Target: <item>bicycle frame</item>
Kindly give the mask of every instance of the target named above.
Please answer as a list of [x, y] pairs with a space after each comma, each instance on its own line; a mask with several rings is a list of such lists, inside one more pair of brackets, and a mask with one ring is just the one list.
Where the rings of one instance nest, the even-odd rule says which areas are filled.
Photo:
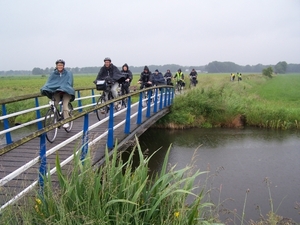
[[[45, 127], [56, 123], [57, 122], [63, 119], [63, 113], [58, 108], [55, 104], [55, 100], [53, 99], [49, 101], [49, 104], [50, 106], [45, 116], [44, 125]], [[46, 139], [51, 143], [53, 143], [56, 138], [58, 130], [58, 128], [55, 128], [46, 133]], [[73, 121], [71, 121], [68, 128], [64, 128], [67, 133], [68, 131], [68, 134], [71, 130], [73, 125]], [[68, 106], [69, 110], [69, 114], [71, 114], [73, 107], [71, 103], [69, 101]], [[61, 109], [62, 102], [61, 100], [58, 104], [60, 107]]]

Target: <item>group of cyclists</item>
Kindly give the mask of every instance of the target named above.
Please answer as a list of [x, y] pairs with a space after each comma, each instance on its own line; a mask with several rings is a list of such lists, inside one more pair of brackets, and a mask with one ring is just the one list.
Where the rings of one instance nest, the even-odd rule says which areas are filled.
[[[41, 89], [41, 94], [46, 96], [51, 99], [55, 99], [55, 104], [57, 105], [59, 101], [63, 100], [63, 114], [65, 119], [69, 117], [67, 104], [75, 99], [75, 91], [73, 87], [73, 75], [71, 71], [65, 70], [65, 60], [60, 59], [55, 62], [56, 66], [53, 72], [51, 72], [50, 76], [45, 84]], [[112, 63], [110, 58], [106, 57], [104, 60], [104, 65], [101, 67], [99, 72], [94, 83], [98, 80], [105, 80], [106, 84], [110, 85], [110, 89], [114, 98], [118, 98], [118, 92], [117, 90], [120, 85], [121, 88], [121, 94], [128, 94], [130, 85], [132, 81], [132, 73], [129, 68], [129, 66], [125, 63], [122, 67], [121, 71]], [[147, 88], [147, 87], [163, 85], [173, 85], [172, 81], [175, 80], [181, 87], [185, 87], [185, 78], [183, 72], [179, 68], [173, 77], [169, 69], [168, 71], [163, 75], [157, 68], [153, 74], [146, 65], [141, 73], [138, 82], [140, 85], [140, 89]], [[198, 83], [197, 78], [197, 72], [193, 69], [190, 74], [190, 78], [191, 84], [195, 85]], [[63, 128], [68, 128], [69, 124], [67, 123], [63, 125]]]

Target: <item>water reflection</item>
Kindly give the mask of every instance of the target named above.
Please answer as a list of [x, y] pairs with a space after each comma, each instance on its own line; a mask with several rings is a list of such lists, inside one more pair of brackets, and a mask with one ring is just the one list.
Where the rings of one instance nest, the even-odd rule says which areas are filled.
[[[194, 155], [195, 166], [203, 171], [210, 169], [214, 187], [213, 198], [217, 202], [220, 195], [223, 202], [224, 199], [223, 207], [231, 210], [237, 209], [238, 214], [242, 215], [242, 210], [247, 189], [250, 190], [246, 204], [246, 219], [258, 219], [260, 211], [264, 216], [270, 210], [268, 189], [264, 178], [269, 177], [274, 210], [278, 208], [278, 214], [285, 217], [293, 218], [295, 221], [300, 222], [300, 209], [295, 209], [295, 205], [300, 202], [300, 179], [299, 175], [300, 169], [300, 133], [296, 131], [280, 131], [256, 129], [200, 129], [178, 130], [168, 130], [150, 129], [140, 137], [140, 143], [143, 149], [149, 149], [149, 154], [160, 148], [161, 148], [150, 162], [150, 171], [159, 171], [163, 162], [164, 157], [168, 148], [172, 143], [172, 148], [169, 161], [172, 165], [177, 165], [177, 169], [182, 168], [190, 164]], [[203, 183], [206, 177], [204, 177], [199, 181]], [[233, 200], [225, 200], [229, 198]], [[222, 189], [220, 193], [220, 186]]]

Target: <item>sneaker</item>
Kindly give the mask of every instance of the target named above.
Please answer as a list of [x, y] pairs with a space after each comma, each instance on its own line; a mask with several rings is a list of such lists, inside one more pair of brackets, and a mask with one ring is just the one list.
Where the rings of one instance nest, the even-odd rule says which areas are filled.
[[69, 124], [69, 123], [67, 123], [63, 125], [63, 128], [67, 129], [67, 127], [68, 129], [70, 125]]

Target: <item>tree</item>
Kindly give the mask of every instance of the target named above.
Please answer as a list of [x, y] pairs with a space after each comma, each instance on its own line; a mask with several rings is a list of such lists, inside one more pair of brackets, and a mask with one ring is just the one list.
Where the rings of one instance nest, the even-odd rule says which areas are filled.
[[276, 73], [285, 74], [287, 69], [287, 63], [284, 61], [280, 62], [278, 62], [275, 66], [274, 68]]
[[34, 69], [33, 67], [32, 74], [35, 75], [40, 75], [44, 73], [44, 70], [40, 68], [36, 67]]
[[271, 67], [269, 67], [262, 70], [263, 75], [267, 76], [268, 77], [272, 78], [273, 70], [273, 68]]

